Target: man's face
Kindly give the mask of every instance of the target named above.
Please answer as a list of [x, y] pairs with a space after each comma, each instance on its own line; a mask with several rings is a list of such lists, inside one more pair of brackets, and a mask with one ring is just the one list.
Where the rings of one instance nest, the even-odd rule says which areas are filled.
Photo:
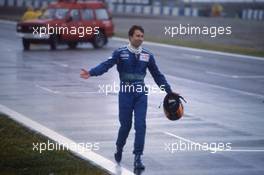
[[143, 33], [139, 30], [135, 30], [132, 37], [131, 35], [129, 38], [131, 45], [135, 47], [136, 48], [138, 48], [142, 43], [144, 39], [144, 33]]

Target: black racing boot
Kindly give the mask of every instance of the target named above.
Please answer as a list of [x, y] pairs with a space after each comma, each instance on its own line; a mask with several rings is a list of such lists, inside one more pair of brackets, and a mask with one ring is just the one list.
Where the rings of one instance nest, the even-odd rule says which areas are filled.
[[138, 154], [136, 155], [135, 156], [134, 163], [134, 167], [135, 169], [139, 169], [144, 170], [145, 168], [145, 167], [142, 162], [141, 157], [141, 156], [142, 155]]
[[115, 154], [114, 155], [115, 161], [119, 164], [121, 162], [122, 156], [122, 151], [121, 150], [117, 150]]

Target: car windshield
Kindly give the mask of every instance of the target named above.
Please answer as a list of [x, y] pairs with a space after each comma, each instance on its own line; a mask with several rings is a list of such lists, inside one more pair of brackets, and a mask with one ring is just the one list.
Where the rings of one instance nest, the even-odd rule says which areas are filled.
[[67, 9], [51, 8], [49, 9], [47, 9], [43, 14], [41, 17], [41, 19], [64, 19], [66, 15], [69, 10]]
[[96, 9], [95, 14], [96, 12], [96, 18], [100, 20], [108, 20], [109, 18], [107, 11], [104, 9]]

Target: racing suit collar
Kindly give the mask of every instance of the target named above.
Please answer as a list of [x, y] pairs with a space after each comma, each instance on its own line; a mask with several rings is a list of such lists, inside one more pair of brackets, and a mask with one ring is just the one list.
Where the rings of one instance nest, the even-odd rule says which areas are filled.
[[130, 42], [127, 46], [128, 50], [133, 53], [138, 54], [140, 54], [142, 51], [142, 47], [140, 46], [137, 48], [135, 48], [135, 47], [131, 45], [131, 44]]

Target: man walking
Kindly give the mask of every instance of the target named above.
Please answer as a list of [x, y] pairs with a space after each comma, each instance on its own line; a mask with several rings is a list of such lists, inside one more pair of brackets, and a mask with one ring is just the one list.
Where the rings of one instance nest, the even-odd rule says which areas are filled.
[[163, 74], [159, 70], [155, 62], [154, 56], [148, 51], [142, 48], [141, 45], [144, 39], [144, 29], [140, 26], [135, 25], [130, 28], [128, 33], [129, 39], [129, 44], [114, 51], [111, 57], [97, 66], [87, 71], [82, 69], [80, 74], [81, 78], [87, 79], [92, 76], [99, 76], [106, 72], [115, 65], [117, 65], [117, 70], [119, 73], [120, 82], [119, 101], [119, 118], [120, 126], [116, 143], [116, 152], [114, 156], [117, 163], [121, 163], [123, 147], [126, 143], [127, 138], [132, 125], [132, 115], [134, 111], [134, 119], [135, 137], [133, 154], [135, 155], [134, 164], [134, 169], [146, 169], [142, 162], [141, 157], [144, 148], [146, 127], [147, 98], [146, 90], [138, 91], [138, 87], [143, 87], [139, 89], [145, 89], [144, 79], [146, 74], [146, 70], [149, 70], [157, 85], [168, 93], [173, 93]]

